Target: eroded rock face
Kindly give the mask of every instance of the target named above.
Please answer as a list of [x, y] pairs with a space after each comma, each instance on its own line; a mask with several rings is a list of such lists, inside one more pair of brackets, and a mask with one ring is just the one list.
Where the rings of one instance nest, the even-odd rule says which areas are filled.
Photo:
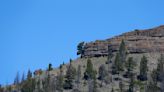
[[103, 40], [98, 40], [94, 42], [86, 43], [84, 47], [84, 57], [90, 57], [103, 56], [107, 56], [108, 54], [108, 48], [112, 48], [113, 53], [114, 52], [118, 51], [119, 46], [123, 38], [126, 44], [127, 49], [129, 53], [143, 53], [160, 52], [164, 52], [164, 26], [160, 26], [152, 29], [142, 30], [136, 30], [131, 32], [125, 33], [119, 36], [114, 37], [109, 39]]

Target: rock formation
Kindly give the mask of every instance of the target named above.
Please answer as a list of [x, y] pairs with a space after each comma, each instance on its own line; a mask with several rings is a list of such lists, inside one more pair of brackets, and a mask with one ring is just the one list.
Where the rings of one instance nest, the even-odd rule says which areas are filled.
[[112, 38], [104, 40], [98, 40], [94, 42], [86, 43], [84, 47], [84, 57], [90, 57], [107, 56], [108, 54], [108, 48], [112, 49], [113, 52], [115, 52], [117, 51], [122, 40], [124, 40], [126, 44], [127, 49], [129, 53], [149, 53], [160, 52], [164, 52], [164, 25], [155, 28], [143, 30], [136, 30], [131, 32], [125, 33], [121, 34], [123, 35], [116, 36]]

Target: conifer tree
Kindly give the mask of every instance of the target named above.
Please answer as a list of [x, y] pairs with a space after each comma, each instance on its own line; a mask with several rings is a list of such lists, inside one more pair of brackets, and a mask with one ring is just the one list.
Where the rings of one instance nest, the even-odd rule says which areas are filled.
[[52, 65], [50, 62], [48, 66], [48, 71], [52, 71], [53, 70]]
[[151, 80], [154, 85], [157, 85], [157, 76], [158, 78], [157, 74], [157, 70], [156, 69], [153, 69], [152, 73], [151, 71]]
[[73, 90], [73, 92], [80, 92], [80, 88], [81, 76], [81, 65], [78, 65], [76, 76], [75, 81], [76, 86], [75, 87]]
[[160, 81], [162, 80], [162, 75], [164, 71], [164, 55], [162, 53], [159, 59], [158, 58], [157, 71], [157, 80]]
[[112, 46], [109, 45], [108, 48], [108, 55], [107, 62], [105, 63], [109, 64], [110, 63], [113, 56], [113, 50]]
[[27, 76], [27, 80], [24, 82], [23, 82], [21, 90], [21, 92], [33, 92], [35, 90], [35, 86], [36, 82], [34, 78], [32, 78], [32, 73], [29, 69]]
[[77, 74], [76, 78], [76, 82], [75, 82], [77, 86], [78, 89], [79, 87], [81, 76], [81, 65], [78, 65]]
[[96, 71], [94, 71], [93, 76], [93, 92], [98, 92], [97, 85], [96, 75]]
[[25, 80], [25, 75], [23, 71], [21, 82], [24, 82]]
[[131, 74], [130, 76], [130, 80], [128, 92], [134, 92], [134, 74]]
[[106, 63], [108, 66], [108, 72], [112, 71], [109, 69], [111, 69], [110, 64], [112, 63], [112, 59], [114, 55], [113, 54], [113, 49], [111, 45], [108, 45], [108, 55]]
[[122, 71], [123, 67], [120, 61], [120, 57], [119, 53], [117, 53], [115, 59], [115, 60], [112, 66], [112, 73], [115, 74], [119, 74], [120, 71]]
[[19, 72], [17, 72], [14, 82], [14, 85], [18, 85], [20, 83], [20, 79]]
[[120, 60], [122, 64], [125, 63], [127, 54], [126, 48], [124, 40], [122, 40], [122, 41], [119, 48]]
[[64, 87], [66, 89], [72, 89], [73, 88], [73, 84], [75, 77], [76, 73], [76, 69], [72, 66], [72, 60], [70, 60], [70, 64], [67, 69], [66, 74], [66, 75], [65, 79], [66, 77]]
[[94, 75], [95, 70], [94, 72], [93, 67], [93, 65], [90, 59], [88, 59], [87, 62], [87, 67], [85, 72], [84, 73], [84, 79], [88, 80], [89, 79], [93, 79]]
[[146, 57], [144, 55], [141, 59], [140, 66], [140, 75], [137, 77], [142, 81], [143, 81], [147, 80], [147, 74], [148, 68], [147, 63], [148, 61]]
[[134, 67], [135, 69], [136, 64], [133, 59], [133, 57], [129, 57], [127, 61], [126, 62], [125, 67], [126, 65], [127, 73], [126, 71], [127, 75], [126, 73], [127, 77], [130, 77], [131, 73], [133, 73]]
[[106, 80], [104, 79], [108, 76], [108, 72], [107, 69], [106, 69], [104, 64], [102, 64], [99, 68], [99, 78], [97, 79], [101, 80], [101, 85], [102, 87], [102, 83]]
[[32, 77], [32, 73], [29, 69], [27, 75], [27, 80], [31, 79]]
[[93, 74], [93, 79], [88, 79], [88, 92], [99, 92], [97, 88], [97, 84], [96, 75], [96, 71], [94, 71]]
[[115, 74], [119, 74], [120, 71], [124, 71], [124, 64], [126, 60], [127, 53], [125, 43], [123, 39], [120, 45], [118, 53], [116, 55], [115, 60], [113, 64], [113, 66], [112, 73]]
[[56, 80], [56, 90], [58, 90], [58, 92], [63, 92], [63, 90], [64, 78], [63, 74], [62, 65], [60, 65], [60, 73], [57, 75]]
[[19, 73], [18, 71], [14, 80], [14, 84], [16, 88], [15, 90], [18, 91], [20, 91], [20, 84], [21, 86], [20, 82], [21, 84]]
[[80, 42], [77, 47], [77, 55], [81, 55], [81, 58], [83, 56], [84, 52], [84, 46], [85, 42]]

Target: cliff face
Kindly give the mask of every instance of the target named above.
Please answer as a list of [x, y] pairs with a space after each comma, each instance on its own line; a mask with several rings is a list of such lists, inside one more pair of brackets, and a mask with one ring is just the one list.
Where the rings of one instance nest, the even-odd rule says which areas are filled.
[[124, 39], [127, 49], [129, 53], [149, 53], [160, 52], [164, 52], [164, 25], [155, 28], [143, 30], [136, 30], [131, 32], [125, 33], [121, 34], [123, 35], [116, 36], [112, 38], [104, 40], [98, 40], [94, 42], [86, 43], [84, 47], [84, 57], [104, 56], [107, 56], [108, 54], [108, 47], [110, 50], [111, 48], [113, 52], [115, 52], [117, 51], [122, 40], [123, 39]]

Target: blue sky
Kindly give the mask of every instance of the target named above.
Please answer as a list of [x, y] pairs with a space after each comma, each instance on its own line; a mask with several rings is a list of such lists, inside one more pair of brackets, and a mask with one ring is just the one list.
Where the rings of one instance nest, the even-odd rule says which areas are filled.
[[1, 71], [0, 80], [0, 84], [12, 83], [15, 76], [17, 72], [24, 73], [22, 72], [27, 72], [28, 69], [34, 70], [39, 68], [46, 69], [47, 65], [51, 62], [55, 68], [60, 65], [63, 61], [67, 63], [70, 58], [77, 59], [76, 51], [76, 47], [79, 42], [83, 41], [88, 42], [93, 41], [97, 39], [105, 39], [118, 34], [136, 29], [143, 29], [155, 27], [164, 24], [164, 15], [163, 8], [164, 0], [0, 0], [0, 73]]

